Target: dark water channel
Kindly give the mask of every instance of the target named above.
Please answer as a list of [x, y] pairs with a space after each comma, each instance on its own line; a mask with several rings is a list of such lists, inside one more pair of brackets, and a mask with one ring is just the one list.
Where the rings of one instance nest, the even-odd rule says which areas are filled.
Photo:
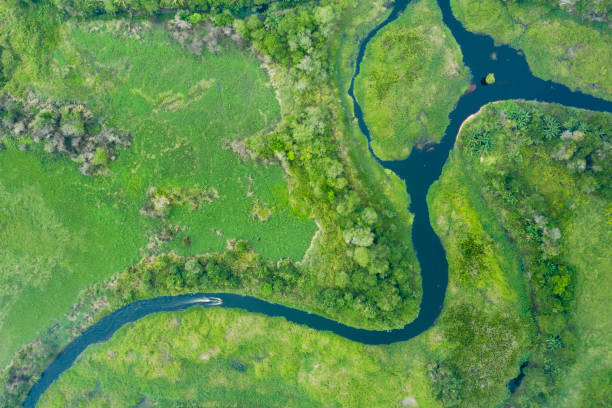
[[[288, 320], [317, 330], [328, 331], [357, 342], [376, 345], [404, 341], [414, 337], [431, 327], [440, 314], [443, 306], [448, 279], [448, 266], [444, 250], [430, 223], [426, 199], [426, 195], [432, 183], [438, 179], [462, 122], [488, 102], [507, 99], [523, 99], [558, 103], [568, 106], [600, 111], [612, 112], [612, 102], [607, 101], [578, 92], [574, 92], [562, 85], [539, 79], [533, 76], [522, 54], [507, 46], [496, 46], [490, 37], [470, 33], [456, 20], [451, 11], [449, 0], [439, 0], [444, 22], [450, 29], [461, 48], [465, 64], [470, 68], [477, 86], [474, 91], [463, 96], [450, 116], [450, 123], [441, 142], [421, 150], [415, 149], [405, 161], [379, 161], [384, 167], [393, 171], [404, 180], [411, 199], [410, 211], [414, 214], [412, 237], [422, 274], [423, 294], [418, 317], [401, 329], [386, 331], [373, 331], [353, 328], [323, 317], [251, 297], [225, 293], [209, 294], [189, 294], [170, 297], [162, 297], [134, 302], [108, 315], [89, 328], [66, 347], [44, 372], [39, 380], [32, 388], [23, 406], [34, 407], [42, 394], [64, 371], [70, 368], [79, 355], [90, 345], [108, 340], [117, 329], [152, 313], [182, 310], [197, 305], [208, 306], [212, 304], [200, 302], [203, 296], [220, 298], [223, 303], [215, 307], [237, 308], [270, 316], [281, 316]], [[358, 75], [367, 44], [381, 28], [398, 17], [405, 9], [410, 0], [397, 0], [388, 18], [369, 33], [360, 45], [353, 80], [349, 92], [354, 104], [354, 111], [361, 130], [370, 140], [370, 133], [363, 119], [362, 111], [353, 94], [354, 78]], [[479, 81], [490, 72], [495, 73], [496, 84], [484, 86]]]

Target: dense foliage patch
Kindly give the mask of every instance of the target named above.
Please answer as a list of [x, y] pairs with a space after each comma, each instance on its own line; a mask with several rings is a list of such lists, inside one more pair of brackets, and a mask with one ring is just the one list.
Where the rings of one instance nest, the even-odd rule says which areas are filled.
[[129, 134], [105, 126], [101, 118], [96, 119], [92, 113], [82, 105], [72, 104], [66, 104], [59, 106], [57, 104], [41, 101], [30, 93], [24, 102], [7, 94], [0, 95], [0, 151], [4, 145], [2, 141], [3, 136], [17, 139], [21, 150], [28, 150], [32, 143], [43, 143], [45, 152], [66, 155], [76, 162], [80, 164], [80, 172], [85, 175], [99, 174], [105, 171], [108, 163], [116, 159], [117, 150], [128, 147], [131, 143], [131, 138]]
[[420, 289], [417, 262], [410, 245], [410, 236], [407, 230], [408, 222], [388, 200], [367, 189], [357, 173], [351, 158], [342, 151], [341, 138], [343, 114], [335, 98], [329, 63], [329, 43], [335, 33], [334, 24], [340, 17], [345, 3], [328, 1], [306, 5], [281, 13], [269, 13], [264, 16], [251, 16], [245, 21], [237, 20], [234, 25], [240, 33], [271, 59], [278, 72], [273, 78], [282, 90], [291, 89], [291, 105], [280, 126], [272, 134], [258, 134], [248, 139], [246, 145], [258, 158], [281, 161], [297, 182], [294, 193], [298, 209], [313, 215], [319, 222], [323, 233], [316, 245], [316, 258], [309, 257], [307, 265], [319, 271], [321, 277], [332, 286], [324, 291], [326, 311], [343, 310], [350, 314], [357, 310], [370, 324], [400, 325], [415, 316]]
[[[191, 11], [195, 13], [209, 13], [218, 14], [266, 7], [272, 4], [277, 3], [284, 6], [299, 2], [295, 0], [52, 0], [59, 9], [73, 16], [98, 16], [102, 14], [115, 14], [123, 12], [140, 13], [152, 14], [161, 11], [166, 11], [179, 8]], [[201, 17], [192, 18], [192, 20], [201, 19]]]

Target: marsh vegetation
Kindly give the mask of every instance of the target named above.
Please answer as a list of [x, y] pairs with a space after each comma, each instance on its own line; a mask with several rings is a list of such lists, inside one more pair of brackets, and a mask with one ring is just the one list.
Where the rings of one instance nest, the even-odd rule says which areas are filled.
[[355, 94], [364, 112], [364, 119], [370, 131], [374, 153], [383, 160], [395, 160], [407, 158], [414, 144], [422, 146], [427, 143], [438, 142], [442, 137], [449, 122], [448, 116], [459, 98], [469, 85], [470, 73], [463, 64], [461, 50], [442, 20], [441, 12], [435, 0], [421, 0], [409, 3], [402, 16], [381, 30], [368, 45], [360, 74], [355, 81]]

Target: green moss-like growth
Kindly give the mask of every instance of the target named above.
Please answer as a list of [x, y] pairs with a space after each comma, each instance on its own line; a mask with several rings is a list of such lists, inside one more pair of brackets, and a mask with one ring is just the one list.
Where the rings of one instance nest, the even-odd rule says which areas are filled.
[[575, 89], [600, 97], [612, 100], [612, 71], [609, 67], [612, 56], [612, 31], [609, 25], [583, 16], [600, 8], [603, 2], [555, 2], [543, 0], [536, 0], [527, 2], [495, 0], [451, 0], [452, 9], [457, 18], [470, 30], [475, 32], [489, 34], [497, 41], [524, 51], [530, 67], [534, 74], [544, 79], [557, 81]]
[[376, 155], [386, 160], [407, 158], [414, 143], [438, 142], [443, 135], [448, 122], [448, 115], [458, 99], [468, 86], [469, 72], [463, 65], [461, 52], [450, 32], [443, 23], [438, 5], [434, 0], [421, 0], [410, 3], [401, 17], [381, 30], [368, 45], [360, 74], [355, 81], [355, 92], [364, 112], [364, 118], [372, 135], [372, 146]]

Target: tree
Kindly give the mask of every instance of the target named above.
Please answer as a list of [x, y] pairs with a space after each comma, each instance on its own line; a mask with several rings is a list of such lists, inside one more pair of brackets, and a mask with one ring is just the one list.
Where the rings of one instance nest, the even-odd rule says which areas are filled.
[[343, 232], [343, 237], [346, 243], [355, 245], [363, 247], [367, 247], [373, 244], [374, 239], [374, 235], [370, 229], [364, 228], [354, 228]]
[[202, 19], [203, 18], [201, 14], [199, 13], [193, 13], [188, 17], [188, 21], [192, 23], [192, 24], [196, 24], [200, 22]]
[[362, 211], [361, 218], [366, 224], [371, 225], [375, 224], [378, 220], [378, 215], [374, 209], [370, 207], [367, 207]]
[[544, 123], [544, 135], [547, 140], [551, 140], [559, 136], [561, 131], [560, 125], [557, 120], [553, 117], [548, 115], [543, 115], [542, 119]]
[[369, 262], [369, 252], [367, 248], [365, 247], [357, 247], [354, 252], [353, 257], [353, 258], [359, 265], [366, 268]]
[[466, 141], [466, 147], [471, 155], [481, 155], [488, 152], [492, 147], [493, 144], [491, 138], [489, 130], [483, 127], [479, 127], [469, 132]]
[[514, 103], [513, 102], [510, 108], [507, 112], [508, 118], [514, 121], [517, 129], [521, 129], [526, 127], [531, 121], [532, 117], [531, 112], [521, 107]]

